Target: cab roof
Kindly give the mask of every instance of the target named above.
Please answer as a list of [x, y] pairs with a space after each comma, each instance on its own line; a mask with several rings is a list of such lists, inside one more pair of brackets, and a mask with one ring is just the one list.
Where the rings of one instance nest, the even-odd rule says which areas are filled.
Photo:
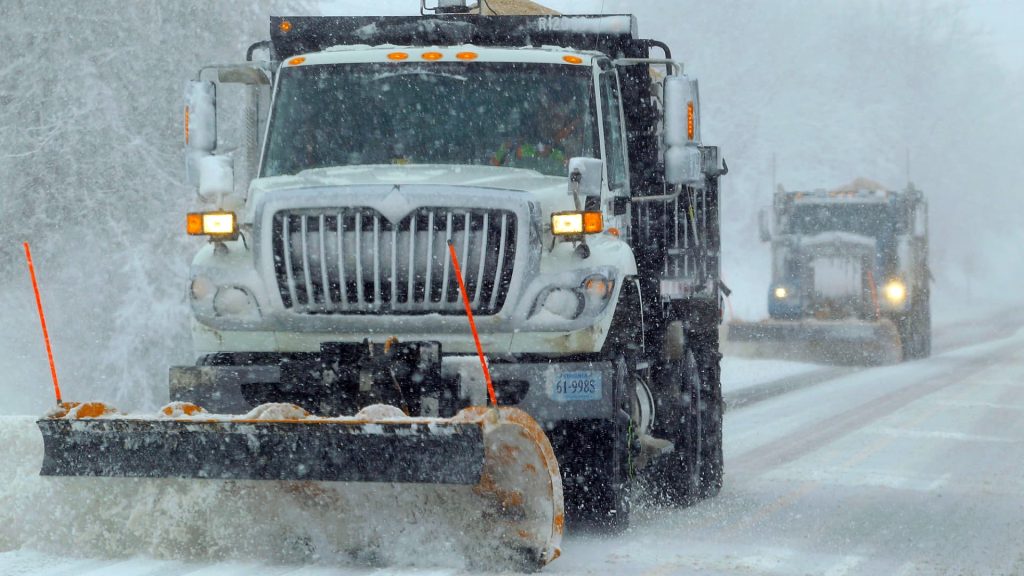
[[301, 66], [312, 65], [380, 62], [397, 64], [411, 63], [456, 62], [460, 63], [477, 62], [518, 62], [552, 64], [589, 67], [600, 54], [593, 52], [580, 52], [557, 47], [525, 48], [490, 48], [466, 45], [440, 47], [378, 46], [349, 45], [329, 48], [323, 51], [290, 58], [282, 62], [282, 66]]
[[271, 17], [271, 58], [281, 62], [293, 56], [318, 52], [338, 45], [389, 45], [415, 47], [474, 45], [480, 47], [560, 46], [579, 51], [596, 51], [613, 57], [645, 57], [652, 42], [637, 38], [636, 18], [631, 15], [589, 15], [485, 16], [468, 14], [388, 17]]

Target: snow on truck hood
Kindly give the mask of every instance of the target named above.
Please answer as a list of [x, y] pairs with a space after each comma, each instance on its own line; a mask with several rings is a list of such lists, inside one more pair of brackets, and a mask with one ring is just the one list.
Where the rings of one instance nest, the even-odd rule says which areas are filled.
[[319, 187], [374, 185], [424, 185], [487, 188], [497, 191], [512, 190], [532, 193], [542, 204], [545, 210], [572, 209], [572, 199], [568, 192], [567, 177], [547, 176], [532, 170], [505, 167], [477, 166], [419, 165], [411, 166], [372, 165], [324, 168], [307, 170], [297, 175], [279, 176], [253, 180], [250, 199], [277, 191]]
[[870, 250], [874, 250], [876, 245], [876, 239], [873, 237], [859, 234], [836, 231], [831, 232], [825, 232], [818, 234], [801, 237], [801, 245], [807, 248], [813, 248], [825, 246], [838, 246], [842, 245], [854, 247], [858, 246]]

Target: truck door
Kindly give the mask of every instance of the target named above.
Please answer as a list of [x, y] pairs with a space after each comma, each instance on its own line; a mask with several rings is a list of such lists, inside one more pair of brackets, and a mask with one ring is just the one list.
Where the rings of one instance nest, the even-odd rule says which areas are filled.
[[[615, 228], [628, 234], [628, 197], [630, 192], [629, 173], [627, 166], [627, 153], [625, 143], [625, 132], [617, 69], [609, 69], [600, 73], [600, 96], [602, 120], [603, 143], [606, 172], [605, 177], [610, 194], [602, 200], [601, 208], [606, 220], [606, 228]], [[628, 235], [624, 240], [629, 241]]]

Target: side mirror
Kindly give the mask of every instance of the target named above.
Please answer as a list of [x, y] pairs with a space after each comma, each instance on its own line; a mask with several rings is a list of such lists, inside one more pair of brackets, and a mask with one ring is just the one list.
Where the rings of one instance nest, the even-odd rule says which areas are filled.
[[767, 208], [760, 208], [758, 215], [758, 219], [760, 238], [761, 242], [768, 242], [772, 239], [770, 227], [770, 214]]
[[575, 157], [570, 159], [568, 165], [569, 183], [568, 194], [573, 195], [578, 194], [584, 197], [600, 197], [602, 190], [604, 162], [598, 159], [586, 157]]
[[234, 184], [233, 161], [231, 157], [220, 155], [207, 155], [198, 160], [198, 194], [204, 202], [223, 204], [222, 199], [231, 196], [234, 190]]
[[699, 119], [699, 101], [698, 82], [683, 75], [667, 77], [664, 82], [664, 137], [667, 148], [665, 155], [665, 179], [670, 185], [699, 185], [703, 183], [703, 175], [701, 169]]
[[928, 222], [927, 205], [922, 202], [918, 204], [914, 212], [914, 236], [920, 238], [924, 238], [928, 236]]
[[186, 178], [189, 183], [194, 185], [198, 184], [199, 176], [199, 163], [202, 158], [208, 156], [216, 149], [217, 139], [216, 94], [216, 87], [214, 83], [209, 81], [190, 81], [185, 89], [184, 128], [186, 163]]
[[251, 64], [243, 64], [222, 66], [217, 69], [218, 79], [219, 83], [235, 83], [247, 85], [270, 85], [270, 79], [264, 71], [258, 65]]
[[703, 179], [701, 171], [701, 156], [698, 148], [686, 146], [672, 146], [665, 152], [665, 179], [668, 184], [697, 186], [703, 183]]

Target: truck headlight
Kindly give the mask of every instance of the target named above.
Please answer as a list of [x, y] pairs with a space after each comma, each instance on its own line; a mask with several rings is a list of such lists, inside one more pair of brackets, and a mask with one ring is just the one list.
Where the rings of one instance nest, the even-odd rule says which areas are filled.
[[542, 294], [542, 309], [568, 320], [572, 320], [579, 317], [585, 307], [585, 297], [581, 291], [567, 288], [553, 288]]
[[603, 274], [593, 274], [586, 277], [579, 286], [573, 288], [561, 286], [550, 287], [539, 295], [534, 314], [543, 310], [567, 320], [574, 320], [586, 314], [590, 316], [597, 315], [606, 308], [611, 298], [614, 288], [614, 281]]
[[776, 299], [784, 299], [788, 296], [788, 292], [785, 287], [779, 286], [774, 289], [774, 295]]
[[200, 301], [207, 299], [215, 292], [216, 288], [214, 284], [206, 277], [198, 276], [193, 278], [190, 287], [190, 293], [193, 300]]
[[614, 288], [614, 281], [601, 274], [594, 274], [586, 278], [582, 283], [581, 288], [586, 297], [586, 304], [588, 309], [599, 311], [604, 308], [611, 296]]
[[243, 289], [235, 287], [222, 287], [217, 290], [213, 300], [213, 306], [215, 313], [219, 316], [245, 316], [254, 315], [258, 312], [255, 300], [249, 292]]
[[903, 282], [899, 280], [891, 280], [884, 286], [884, 295], [889, 302], [893, 304], [900, 304], [906, 299], [906, 288]]

